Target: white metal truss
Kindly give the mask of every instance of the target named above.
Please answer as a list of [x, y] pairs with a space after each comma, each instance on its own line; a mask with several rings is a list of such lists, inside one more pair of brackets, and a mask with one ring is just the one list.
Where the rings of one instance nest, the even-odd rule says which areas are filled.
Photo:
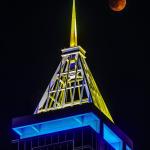
[[58, 67], [45, 92], [34, 113], [35, 114], [63, 108], [80, 104], [93, 102], [97, 108], [98, 107], [110, 120], [112, 120], [111, 116], [103, 99], [100, 93], [92, 75], [89, 69], [85, 60], [85, 51], [79, 46], [71, 48], [65, 49], [62, 50], [62, 59]]

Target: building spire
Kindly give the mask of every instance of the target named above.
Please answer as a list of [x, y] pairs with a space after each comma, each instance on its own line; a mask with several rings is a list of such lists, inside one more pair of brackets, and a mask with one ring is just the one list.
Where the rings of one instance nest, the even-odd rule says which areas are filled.
[[54, 75], [48, 85], [46, 90], [37, 107], [34, 113], [35, 114], [59, 109], [76, 105], [79, 105], [87, 103], [92, 103], [104, 114], [113, 122], [113, 120], [110, 113], [100, 92], [92, 74], [86, 62], [85, 58], [85, 50], [81, 48], [81, 47], [77, 45], [77, 36], [76, 17], [75, 4], [75, 0], [73, 0], [72, 15], [71, 33], [70, 40], [70, 47], [72, 48], [66, 48], [61, 50], [62, 52], [62, 59]]
[[70, 42], [70, 47], [74, 47], [77, 46], [77, 31], [76, 18], [76, 11], [75, 4], [75, 0], [73, 0], [72, 12], [72, 16], [71, 29]]

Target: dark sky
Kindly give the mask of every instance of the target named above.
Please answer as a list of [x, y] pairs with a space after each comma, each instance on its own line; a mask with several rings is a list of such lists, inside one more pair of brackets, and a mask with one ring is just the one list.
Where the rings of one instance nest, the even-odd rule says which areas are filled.
[[[2, 147], [1, 150], [10, 149], [9, 146], [11, 130], [11, 119], [14, 117], [32, 114], [37, 105], [61, 59], [61, 49], [65, 47], [69, 47], [70, 27], [72, 3], [72, 0], [62, 0], [54, 1], [48, 0], [24, 1], [18, 0], [14, 1], [6, 0], [0, 3], [0, 20], [1, 24], [0, 33], [0, 102], [1, 109], [0, 107], [0, 143]], [[142, 15], [137, 12], [137, 4], [135, 0], [127, 0], [127, 5], [124, 11], [117, 13], [111, 11], [108, 6], [108, 0], [77, 0], [76, 4], [77, 10], [78, 42], [87, 52], [87, 62], [99, 87], [104, 99], [108, 106], [117, 126], [118, 126], [134, 141], [134, 150], [144, 150], [145, 132], [144, 134], [145, 120], [144, 116], [145, 91], [145, 80], [146, 82], [144, 71], [144, 51], [145, 47], [141, 43], [143, 39], [141, 39], [141, 33], [138, 29], [145, 26], [145, 23], [142, 17]]]

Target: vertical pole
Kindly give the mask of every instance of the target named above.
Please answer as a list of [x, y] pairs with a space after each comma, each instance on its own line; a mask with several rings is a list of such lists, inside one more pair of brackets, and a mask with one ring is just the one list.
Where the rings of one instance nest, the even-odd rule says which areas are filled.
[[104, 121], [100, 120], [100, 128], [99, 141], [99, 150], [103, 150], [103, 146], [104, 146], [102, 139], [103, 139], [103, 133], [104, 135], [103, 130], [103, 122]]
[[84, 117], [81, 117], [82, 121], [82, 150], [83, 150], [83, 145], [84, 147], [83, 142], [84, 139], [83, 134], [83, 127], [84, 121]]
[[18, 139], [18, 150], [20, 150], [20, 141]]
[[68, 66], [66, 66], [67, 68], [66, 72], [67, 70], [67, 76], [65, 82], [66, 86], [65, 87], [64, 99], [63, 104], [63, 107], [67, 101], [67, 93], [68, 93], [67, 89], [68, 79], [70, 70], [70, 61], [71, 57], [69, 55], [68, 60], [69, 62], [67, 62], [68, 64]]
[[26, 141], [24, 141], [24, 150], [26, 150]]
[[32, 150], [32, 138], [31, 140], [31, 145], [30, 146], [31, 150]]
[[123, 145], [122, 150], [126, 150], [126, 144], [123, 140]]
[[77, 31], [76, 18], [76, 11], [75, 4], [75, 0], [73, 0], [72, 12], [72, 16], [71, 29], [70, 42], [70, 47], [78, 46], [77, 45]]

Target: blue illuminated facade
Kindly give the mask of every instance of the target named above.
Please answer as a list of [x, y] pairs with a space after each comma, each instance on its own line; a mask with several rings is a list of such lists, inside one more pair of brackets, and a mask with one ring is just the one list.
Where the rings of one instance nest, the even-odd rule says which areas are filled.
[[98, 133], [100, 132], [100, 121], [98, 117], [91, 112], [92, 113], [88, 113], [77, 115], [72, 116], [59, 119], [43, 122], [41, 122], [24, 126], [16, 127], [12, 129], [15, 131], [18, 135], [19, 133], [20, 139], [22, 139], [37, 136], [43, 135], [66, 130], [82, 127], [89, 126]]
[[103, 127], [103, 133], [104, 137], [103, 137], [106, 142], [108, 142], [108, 144], [109, 144], [116, 150], [122, 150], [123, 148], [123, 143], [122, 139], [117, 136], [106, 124], [103, 125], [104, 129]]
[[[37, 115], [14, 118], [12, 128], [14, 132], [18, 135], [13, 141], [16, 145], [16, 149], [21, 150], [45, 150], [49, 149], [62, 150], [69, 148], [68, 150], [71, 150], [81, 148], [87, 150], [93, 150], [91, 149], [100, 150], [133, 150], [133, 145], [131, 140], [116, 126], [102, 113], [91, 103], [89, 104], [84, 104], [80, 106], [70, 107], [63, 110], [64, 114], [62, 116], [61, 110], [56, 110], [53, 112], [45, 113]], [[41, 142], [44, 141], [46, 142]]]

